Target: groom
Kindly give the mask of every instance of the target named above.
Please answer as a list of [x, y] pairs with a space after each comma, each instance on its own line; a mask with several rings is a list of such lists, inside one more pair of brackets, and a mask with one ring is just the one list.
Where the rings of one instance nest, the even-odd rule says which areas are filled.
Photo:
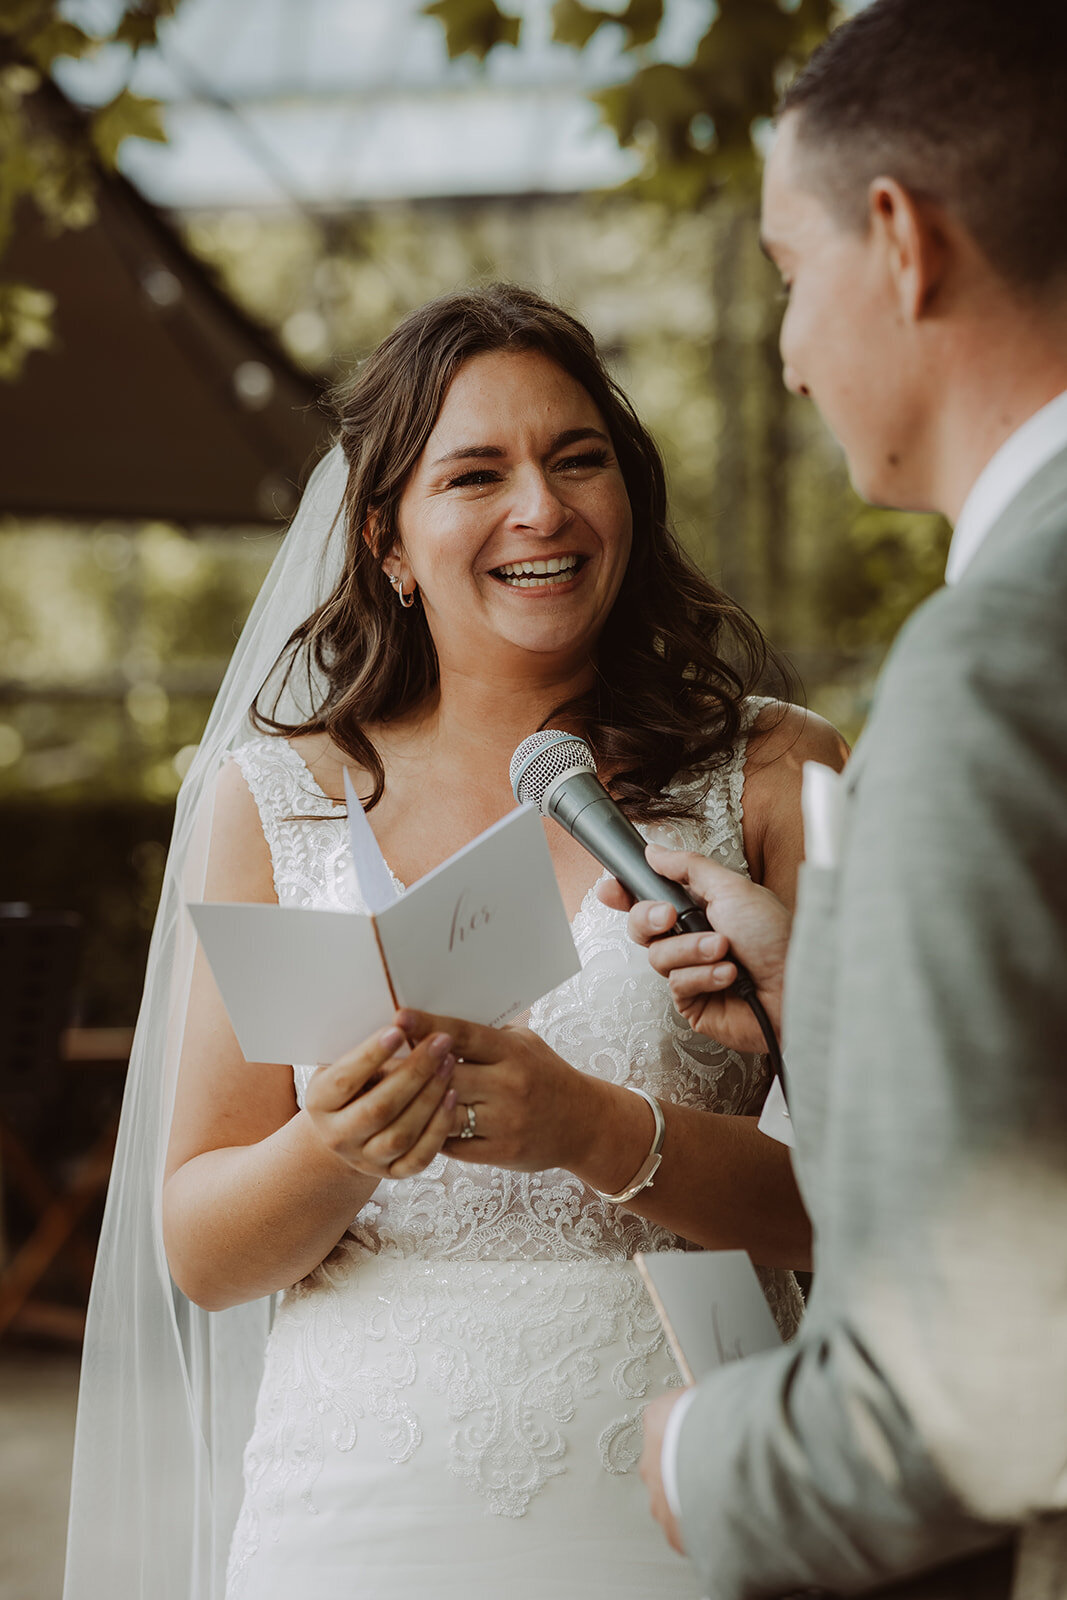
[[[815, 866], [811, 836], [788, 958], [783, 1036], [798, 1174], [817, 1236], [814, 1295], [795, 1343], [726, 1368], [646, 1412], [645, 1479], [666, 1534], [690, 1555], [712, 1600], [785, 1595], [801, 1589], [959, 1600], [1063, 1600], [1067, 1593], [1067, 88], [1067, 6], [1063, 0], [877, 0], [831, 36], [787, 94], [764, 182], [763, 240], [791, 295], [780, 343], [787, 386], [813, 399], [845, 450], [856, 488], [875, 503], [942, 511], [956, 524], [943, 589], [909, 621], [886, 664], [866, 731], [844, 776], [837, 827], [825, 825]], [[699, 857], [650, 852], [657, 868], [689, 884], [776, 1009], [788, 927], [774, 897]], [[691, 937], [652, 944], [652, 963], [670, 977], [678, 1006], [706, 1032], [753, 1049], [760, 1041], [725, 988], [724, 939]], [[630, 914], [633, 936], [648, 944], [674, 917], [645, 904]]]

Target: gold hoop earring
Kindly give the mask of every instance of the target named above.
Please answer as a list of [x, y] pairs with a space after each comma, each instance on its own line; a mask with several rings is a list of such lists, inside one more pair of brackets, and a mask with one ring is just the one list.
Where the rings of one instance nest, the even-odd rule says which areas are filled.
[[396, 575], [388, 575], [388, 580], [392, 586], [403, 609], [409, 609], [415, 605], [415, 588], [409, 593], [405, 593], [400, 577]]

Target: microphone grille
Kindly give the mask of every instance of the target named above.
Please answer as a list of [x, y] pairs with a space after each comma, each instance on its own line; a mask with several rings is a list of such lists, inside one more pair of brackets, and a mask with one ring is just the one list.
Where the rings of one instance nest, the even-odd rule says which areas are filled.
[[584, 740], [575, 735], [559, 730], [548, 729], [532, 734], [518, 746], [511, 761], [509, 775], [515, 797], [521, 803], [532, 803], [542, 810], [542, 801], [557, 779], [566, 772], [586, 770], [596, 773], [596, 765], [592, 750]]

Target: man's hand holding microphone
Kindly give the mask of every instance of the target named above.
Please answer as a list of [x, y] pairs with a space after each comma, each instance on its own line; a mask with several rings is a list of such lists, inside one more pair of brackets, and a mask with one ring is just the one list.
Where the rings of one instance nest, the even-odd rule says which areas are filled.
[[634, 942], [648, 947], [651, 966], [668, 980], [676, 1008], [693, 1029], [742, 1052], [763, 1050], [764, 1038], [748, 1005], [730, 989], [738, 975], [733, 956], [744, 964], [756, 984], [757, 993], [779, 1037], [783, 981], [792, 915], [774, 893], [714, 860], [649, 844], [645, 856], [656, 873], [682, 885], [697, 904], [703, 906], [714, 932], [663, 936], [676, 923], [677, 911], [664, 902], [636, 902], [617, 881], [610, 880], [597, 891], [602, 901], [613, 909], [629, 911], [629, 935]]

